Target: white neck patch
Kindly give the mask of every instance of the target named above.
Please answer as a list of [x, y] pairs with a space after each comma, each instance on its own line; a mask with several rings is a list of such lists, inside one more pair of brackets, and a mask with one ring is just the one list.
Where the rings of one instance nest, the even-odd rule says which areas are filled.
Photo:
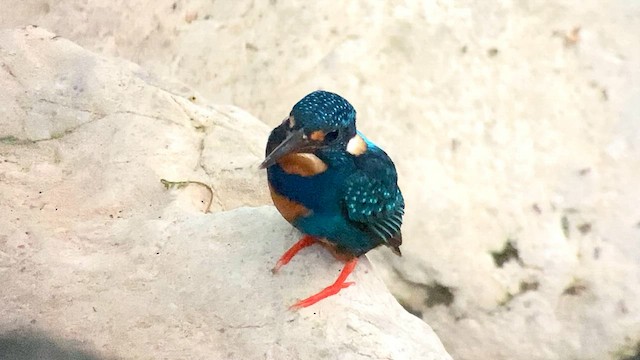
[[361, 155], [366, 152], [368, 147], [366, 143], [362, 137], [358, 134], [357, 134], [352, 138], [350, 139], [347, 145], [347, 152], [355, 156], [357, 156]]

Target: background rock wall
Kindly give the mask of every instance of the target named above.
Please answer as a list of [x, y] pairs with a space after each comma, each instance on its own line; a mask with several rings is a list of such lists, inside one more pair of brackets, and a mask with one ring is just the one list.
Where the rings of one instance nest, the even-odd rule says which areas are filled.
[[[302, 1], [28, 1], [5, 6], [0, 18], [2, 27], [37, 23], [96, 51], [132, 60], [155, 73], [176, 78], [196, 88], [205, 97], [194, 100], [237, 104], [270, 125], [278, 123], [300, 97], [317, 87], [339, 92], [357, 107], [360, 129], [389, 152], [396, 162], [407, 203], [404, 256], [397, 260], [384, 251], [371, 255], [400, 302], [431, 324], [456, 359], [619, 359], [640, 353], [640, 189], [640, 36], [640, 4], [626, 1], [504, 1], [499, 3], [463, 1], [407, 1], [351, 2], [343, 7]], [[251, 202], [242, 198], [231, 207]]]

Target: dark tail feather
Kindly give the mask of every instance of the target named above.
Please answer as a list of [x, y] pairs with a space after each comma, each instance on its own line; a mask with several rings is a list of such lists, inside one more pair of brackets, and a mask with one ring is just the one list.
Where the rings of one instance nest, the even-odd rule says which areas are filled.
[[396, 235], [388, 240], [388, 243], [394, 253], [399, 256], [402, 256], [400, 249], [400, 247], [402, 243], [402, 235], [399, 231]]

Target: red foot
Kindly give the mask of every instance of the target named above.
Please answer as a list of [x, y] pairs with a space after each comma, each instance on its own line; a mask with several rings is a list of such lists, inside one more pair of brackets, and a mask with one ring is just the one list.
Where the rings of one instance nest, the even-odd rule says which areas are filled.
[[316, 303], [321, 300], [333, 295], [337, 294], [340, 290], [348, 287], [356, 283], [353, 282], [345, 282], [350, 273], [354, 270], [357, 264], [358, 259], [354, 258], [346, 263], [339, 276], [333, 284], [318, 293], [296, 303], [289, 308], [294, 310], [310, 306]]
[[305, 248], [314, 244], [317, 240], [313, 237], [309, 235], [305, 235], [288, 250], [284, 253], [278, 261], [275, 266], [272, 270], [273, 273], [276, 273], [282, 266], [287, 264], [299, 251]]

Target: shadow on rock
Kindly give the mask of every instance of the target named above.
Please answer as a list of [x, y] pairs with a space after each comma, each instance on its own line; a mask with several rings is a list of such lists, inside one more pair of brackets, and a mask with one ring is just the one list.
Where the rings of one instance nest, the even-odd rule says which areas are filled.
[[71, 341], [54, 338], [41, 333], [8, 333], [0, 335], [0, 360], [77, 360], [108, 360], [108, 358], [99, 356], [92, 352], [81, 348], [80, 344]]

